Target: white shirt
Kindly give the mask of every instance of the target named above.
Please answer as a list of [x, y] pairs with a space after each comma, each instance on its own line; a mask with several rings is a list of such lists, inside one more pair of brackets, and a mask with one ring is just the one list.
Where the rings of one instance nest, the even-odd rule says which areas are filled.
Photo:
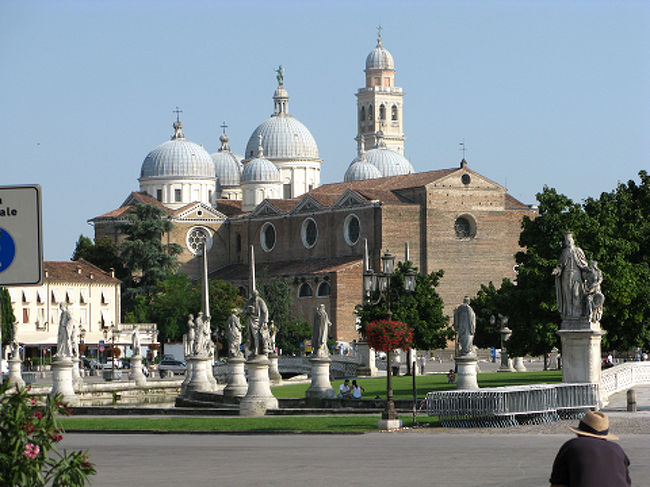
[[358, 386], [353, 386], [352, 391], [352, 397], [356, 399], [360, 399], [362, 396], [362, 392], [361, 387], [357, 385]]
[[338, 397], [341, 398], [345, 395], [350, 391], [350, 387], [345, 385], [346, 384], [341, 384], [339, 387]]

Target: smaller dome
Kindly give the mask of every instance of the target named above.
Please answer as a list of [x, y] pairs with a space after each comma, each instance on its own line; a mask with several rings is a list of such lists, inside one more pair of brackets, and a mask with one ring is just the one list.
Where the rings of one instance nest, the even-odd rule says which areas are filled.
[[384, 177], [410, 174], [415, 172], [414, 168], [406, 158], [397, 152], [387, 148], [383, 139], [384, 135], [380, 130], [376, 134], [377, 140], [376, 147], [365, 153], [366, 159], [379, 170]]
[[238, 186], [240, 182], [242, 167], [241, 163], [242, 157], [232, 152], [228, 144], [229, 138], [225, 131], [226, 125], [222, 124], [223, 132], [220, 138], [221, 146], [216, 153], [210, 154], [214, 163], [216, 179], [219, 186]]
[[276, 166], [269, 160], [262, 158], [256, 158], [245, 164], [241, 175], [241, 183], [264, 182], [272, 182], [276, 183], [281, 182], [280, 173]]
[[382, 174], [378, 168], [371, 163], [364, 159], [361, 160], [355, 159], [351, 164], [347, 170], [344, 177], [344, 181], [347, 182], [381, 178]]
[[377, 69], [390, 70], [394, 70], [394, 61], [392, 56], [389, 51], [384, 48], [382, 42], [381, 34], [379, 32], [376, 47], [368, 55], [365, 62], [366, 70], [372, 70]]

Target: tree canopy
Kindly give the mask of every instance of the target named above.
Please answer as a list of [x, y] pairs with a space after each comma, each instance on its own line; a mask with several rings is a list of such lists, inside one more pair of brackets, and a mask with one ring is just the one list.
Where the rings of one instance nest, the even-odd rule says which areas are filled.
[[[483, 287], [472, 303], [481, 327], [486, 318], [497, 312], [509, 316], [509, 327], [514, 331], [507, 347], [513, 355], [538, 354], [546, 353], [554, 346], [560, 347], [560, 340], [556, 333], [561, 322], [556, 303], [554, 279], [552, 273], [562, 250], [564, 232], [573, 232], [576, 244], [583, 249], [588, 260], [596, 260], [603, 273], [602, 291], [605, 297], [601, 326], [607, 333], [603, 338], [603, 349], [629, 350], [634, 347], [648, 348], [650, 344], [650, 223], [650, 192], [647, 172], [640, 171], [640, 185], [632, 180], [625, 184], [619, 184], [613, 191], [601, 194], [600, 198], [588, 198], [582, 205], [546, 186], [538, 195], [539, 215], [536, 219], [524, 218], [519, 244], [527, 249], [516, 254], [517, 272], [516, 285], [505, 280], [498, 291], [492, 283]], [[494, 331], [488, 328], [478, 334], [477, 344], [494, 346]]]
[[[390, 303], [393, 320], [405, 322], [410, 326], [413, 332], [413, 341], [412, 346], [419, 349], [428, 349], [445, 348], [448, 340], [454, 339], [455, 334], [454, 330], [448, 327], [449, 318], [443, 314], [443, 302], [436, 290], [443, 275], [442, 270], [428, 274], [417, 272], [415, 291], [411, 292], [406, 291], [404, 285], [404, 275], [411, 268], [417, 270], [410, 261], [405, 263], [399, 262], [394, 273], [391, 278], [390, 295]], [[370, 301], [356, 307], [357, 314], [360, 319], [361, 332], [365, 334], [365, 328], [369, 322], [387, 318], [387, 307], [384, 299], [375, 305], [381, 294], [376, 290]]]
[[102, 238], [95, 242], [83, 235], [80, 235], [75, 247], [72, 258], [73, 261], [83, 259], [106, 271], [114, 268], [116, 277], [121, 280], [125, 278], [128, 274], [120, 258], [117, 244], [107, 237]]
[[6, 288], [0, 287], [0, 317], [2, 321], [2, 326], [1, 330], [2, 342], [3, 345], [9, 343], [13, 338], [13, 328], [12, 324], [16, 321], [11, 304], [11, 299], [8, 291]]

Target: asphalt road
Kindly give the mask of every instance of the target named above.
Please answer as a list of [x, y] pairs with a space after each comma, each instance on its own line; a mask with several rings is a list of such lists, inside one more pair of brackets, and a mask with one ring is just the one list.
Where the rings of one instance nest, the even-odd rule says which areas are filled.
[[[91, 483], [95, 487], [122, 485], [155, 486], [284, 486], [303, 485], [311, 487], [354, 486], [452, 486], [456, 487], [523, 486], [547, 486], [552, 462], [560, 445], [573, 436], [570, 432], [549, 434], [510, 432], [502, 433], [497, 430], [465, 430], [453, 431], [438, 429], [434, 430], [352, 435], [205, 435], [65, 434], [64, 448], [89, 449], [98, 472]], [[620, 443], [630, 458], [633, 486], [650, 486], [650, 434], [623, 434]]]

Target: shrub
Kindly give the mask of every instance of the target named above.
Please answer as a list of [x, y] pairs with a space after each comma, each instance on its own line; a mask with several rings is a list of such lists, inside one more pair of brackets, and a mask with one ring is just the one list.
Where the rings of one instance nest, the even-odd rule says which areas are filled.
[[398, 349], [408, 350], [413, 340], [413, 334], [408, 324], [399, 321], [385, 320], [377, 320], [369, 323], [366, 328], [366, 338], [369, 345], [373, 348], [377, 350], [386, 352]]

